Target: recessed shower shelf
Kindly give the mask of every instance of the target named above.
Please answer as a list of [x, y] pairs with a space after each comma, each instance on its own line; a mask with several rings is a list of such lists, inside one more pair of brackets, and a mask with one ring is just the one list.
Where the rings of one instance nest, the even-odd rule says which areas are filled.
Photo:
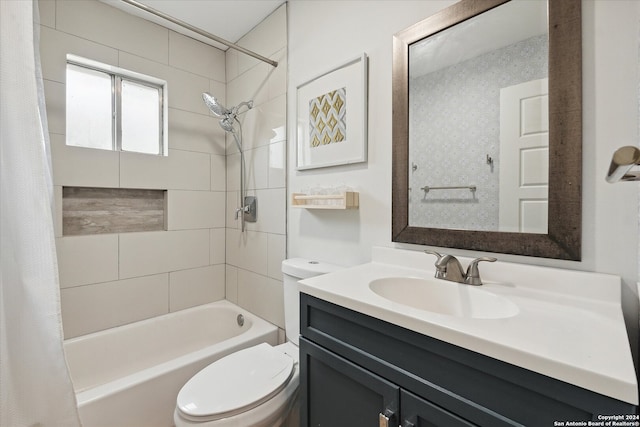
[[344, 192], [344, 193], [332, 195], [308, 195], [301, 193], [292, 193], [291, 205], [295, 208], [316, 209], [331, 209], [335, 210], [354, 209], [358, 209], [359, 205], [359, 192]]

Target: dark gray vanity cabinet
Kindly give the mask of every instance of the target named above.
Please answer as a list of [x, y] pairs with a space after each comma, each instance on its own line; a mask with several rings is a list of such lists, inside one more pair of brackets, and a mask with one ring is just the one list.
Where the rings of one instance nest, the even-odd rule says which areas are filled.
[[301, 427], [358, 427], [387, 425], [395, 427], [552, 426], [569, 421], [598, 421], [598, 415], [637, 414], [635, 406], [532, 372], [388, 323], [305, 294], [301, 294], [300, 385]]

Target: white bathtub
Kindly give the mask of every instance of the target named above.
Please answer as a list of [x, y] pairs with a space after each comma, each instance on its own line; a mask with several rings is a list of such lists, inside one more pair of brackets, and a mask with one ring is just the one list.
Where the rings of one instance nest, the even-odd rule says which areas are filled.
[[[177, 394], [182, 386], [197, 372], [214, 361], [232, 352], [263, 342], [276, 345], [278, 338], [277, 327], [255, 316], [243, 309], [227, 301], [220, 301], [68, 340], [63, 343], [77, 398], [80, 415], [84, 427], [173, 427], [173, 414]], [[237, 322], [238, 313], [244, 315], [244, 326], [240, 327]]]

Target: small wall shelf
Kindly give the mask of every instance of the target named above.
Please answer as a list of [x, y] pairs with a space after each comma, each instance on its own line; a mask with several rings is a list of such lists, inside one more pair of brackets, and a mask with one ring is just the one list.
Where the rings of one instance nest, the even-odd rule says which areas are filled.
[[316, 209], [332, 209], [336, 210], [353, 209], [358, 209], [359, 205], [359, 192], [344, 192], [344, 193], [333, 195], [308, 195], [301, 193], [292, 193], [291, 206], [295, 208]]

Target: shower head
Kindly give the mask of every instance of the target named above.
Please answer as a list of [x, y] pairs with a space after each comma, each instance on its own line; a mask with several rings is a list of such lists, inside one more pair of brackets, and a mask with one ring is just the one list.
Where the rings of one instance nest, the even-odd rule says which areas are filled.
[[213, 96], [207, 92], [203, 92], [202, 96], [205, 103], [212, 113], [219, 117], [228, 116], [232, 111], [227, 109], [219, 103], [217, 99]]

